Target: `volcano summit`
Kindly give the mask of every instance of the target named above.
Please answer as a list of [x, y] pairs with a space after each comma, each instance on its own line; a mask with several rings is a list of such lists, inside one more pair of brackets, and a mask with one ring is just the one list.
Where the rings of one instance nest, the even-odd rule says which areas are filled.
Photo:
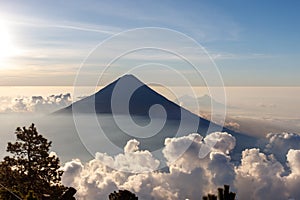
[[[203, 136], [210, 133], [218, 131], [226, 132], [232, 134], [237, 140], [236, 150], [239, 151], [248, 147], [256, 146], [256, 138], [251, 137], [228, 129], [198, 116], [169, 100], [149, 87], [133, 75], [124, 75], [108, 85], [96, 93], [92, 95], [80, 100], [65, 108], [56, 112], [56, 114], [84, 114], [82, 115], [95, 114], [98, 116], [98, 121], [106, 135], [111, 141], [119, 146], [125, 145], [128, 140], [133, 139], [139, 140], [142, 148], [146, 148], [153, 151], [163, 145], [165, 138], [181, 136], [196, 132]], [[144, 129], [137, 129], [129, 123], [125, 124], [127, 132], [115, 121], [120, 116], [126, 119], [132, 119], [136, 126], [141, 127], [147, 127], [153, 120], [159, 122], [164, 121], [162, 129], [150, 137], [142, 137], [142, 133], [128, 134], [131, 130], [132, 132]]]

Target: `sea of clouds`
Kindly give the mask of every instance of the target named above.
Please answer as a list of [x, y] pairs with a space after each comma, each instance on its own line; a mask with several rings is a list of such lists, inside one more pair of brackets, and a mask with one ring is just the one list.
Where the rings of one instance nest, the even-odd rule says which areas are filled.
[[[299, 188], [300, 182], [300, 135], [289, 133], [271, 133], [267, 135], [267, 143], [263, 149], [252, 148], [243, 150], [240, 162], [233, 163], [230, 156], [230, 152], [235, 146], [236, 139], [228, 133], [217, 132], [209, 135], [204, 138], [198, 134], [192, 134], [177, 138], [166, 138], [163, 150], [163, 154], [167, 161], [168, 171], [162, 171], [156, 170], [159, 165], [159, 161], [148, 151], [139, 149], [139, 142], [135, 140], [130, 140], [124, 148], [124, 153], [112, 157], [104, 153], [96, 153], [95, 158], [86, 163], [81, 162], [78, 158], [65, 163], [63, 168], [65, 172], [63, 176], [63, 184], [77, 188], [77, 198], [80, 200], [108, 199], [108, 195], [112, 192], [119, 189], [126, 189], [132, 191], [141, 199], [149, 200], [152, 199], [162, 200], [195, 199], [200, 199], [209, 192], [216, 193], [216, 188], [228, 183], [232, 190], [237, 193], [238, 199], [244, 200], [249, 199], [263, 200], [270, 199], [274, 200], [295, 199], [300, 199], [300, 192]], [[208, 156], [201, 160], [198, 155], [202, 145], [209, 140], [215, 140], [216, 144]], [[191, 144], [183, 155], [178, 155], [178, 149], [186, 145], [184, 144]]]
[[[208, 193], [217, 193], [216, 187], [221, 187], [225, 184], [229, 184], [240, 200], [249, 199], [261, 200], [270, 199], [274, 200], [295, 199], [300, 199], [300, 135], [293, 133], [269, 133], [260, 148], [245, 149], [242, 153], [239, 162], [233, 161], [230, 153], [235, 148], [236, 140], [231, 134], [218, 132], [209, 135], [204, 138], [197, 133], [177, 138], [167, 138], [162, 152], [167, 164], [168, 170], [159, 170], [160, 162], [150, 151], [140, 149], [138, 140], [128, 140], [123, 153], [113, 156], [99, 152], [94, 155], [94, 159], [86, 162], [76, 158], [64, 164], [63, 184], [78, 189], [76, 197], [81, 200], [108, 199], [108, 195], [112, 192], [121, 189], [126, 189], [136, 193], [139, 198], [143, 200], [158, 199], [156, 200], [200, 199]], [[69, 93], [60, 95], [20, 97], [0, 97], [0, 113], [50, 113], [73, 103]], [[207, 141], [216, 141], [216, 144], [208, 156], [203, 159], [199, 159], [199, 151]], [[227, 122], [226, 126], [235, 130], [239, 130], [239, 124], [232, 122]], [[177, 155], [181, 148], [185, 148], [187, 144], [191, 144], [183, 155]]]
[[41, 96], [25, 96], [21, 97], [1, 96], [0, 99], [0, 113], [25, 113], [23, 112], [29, 113], [27, 112], [36, 113], [49, 113], [67, 106], [71, 104], [72, 102], [71, 96], [70, 92], [65, 94], [55, 94], [48, 96], [45, 97]]

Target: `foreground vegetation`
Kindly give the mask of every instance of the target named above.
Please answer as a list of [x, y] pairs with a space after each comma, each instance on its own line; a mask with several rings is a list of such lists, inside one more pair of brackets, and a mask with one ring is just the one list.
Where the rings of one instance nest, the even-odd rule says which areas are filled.
[[60, 159], [54, 154], [49, 152], [50, 150], [51, 144], [48, 140], [38, 133], [34, 123], [31, 126], [22, 128], [18, 127], [15, 132], [16, 138], [16, 142], [14, 143], [9, 142], [7, 148], [7, 152], [11, 154], [10, 156], [6, 156], [0, 164], [0, 199], [10, 200], [13, 199], [35, 199], [60, 199], [63, 195], [64, 191], [65, 193], [69, 189], [61, 184], [61, 177], [63, 173], [60, 169]]
[[[61, 184], [61, 179], [63, 172], [60, 166], [60, 160], [55, 154], [50, 152], [50, 149], [52, 142], [50, 142], [40, 134], [38, 132], [34, 124], [30, 126], [21, 128], [19, 127], [15, 130], [16, 140], [14, 143], [9, 142], [7, 146], [7, 152], [11, 154], [5, 157], [1, 163], [0, 161], [0, 200], [75, 200], [76, 189], [67, 187]], [[205, 200], [235, 200], [236, 193], [229, 192], [229, 186], [225, 184], [224, 189], [218, 187], [218, 195], [209, 194], [201, 199]], [[108, 196], [109, 200], [138, 200], [138, 197], [133, 193], [127, 190], [119, 190], [118, 192], [114, 191]]]

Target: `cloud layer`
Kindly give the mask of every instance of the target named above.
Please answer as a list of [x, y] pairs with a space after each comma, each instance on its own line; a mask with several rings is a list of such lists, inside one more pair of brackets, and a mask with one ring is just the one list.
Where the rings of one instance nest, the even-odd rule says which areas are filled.
[[[108, 195], [115, 190], [122, 189], [127, 189], [137, 194], [140, 199], [168, 199], [199, 199], [205, 194], [209, 192], [216, 192], [216, 188], [225, 184], [230, 184], [233, 191], [236, 191], [239, 199], [255, 199], [259, 200], [268, 199], [300, 199], [300, 193], [298, 187], [300, 183], [300, 150], [294, 149], [289, 149], [286, 154], [286, 163], [282, 163], [277, 160], [276, 155], [270, 153], [270, 146], [274, 145], [279, 140], [281, 145], [290, 143], [289, 137], [297, 137], [293, 134], [287, 133], [283, 133], [275, 135], [269, 135], [267, 147], [269, 152], [254, 148], [244, 150], [239, 164], [231, 162], [230, 151], [235, 147], [235, 139], [231, 134], [216, 132], [204, 138], [197, 134], [192, 134], [178, 138], [169, 138], [165, 140], [165, 146], [163, 150], [163, 154], [167, 162], [169, 170], [165, 172], [160, 171], [146, 172], [154, 170], [158, 167], [159, 163], [149, 151], [140, 150], [138, 146], [139, 142], [135, 140], [129, 140], [124, 149], [124, 153], [112, 157], [103, 153], [97, 153], [94, 159], [84, 164], [80, 160], [76, 159], [66, 163], [64, 167], [63, 183], [78, 189], [77, 196], [78, 199], [107, 199]], [[207, 157], [200, 159], [198, 155], [201, 148], [208, 141], [216, 141], [215, 147]], [[179, 149], [187, 143], [191, 144], [184, 154], [178, 156]]]
[[0, 97], [0, 104], [1, 102], [0, 112], [11, 113], [29, 112], [46, 113], [52, 112], [59, 109], [71, 104], [72, 102], [70, 93], [68, 93], [64, 94], [54, 95], [54, 94], [47, 97], [39, 96], [35, 96], [18, 98], [6, 97]]

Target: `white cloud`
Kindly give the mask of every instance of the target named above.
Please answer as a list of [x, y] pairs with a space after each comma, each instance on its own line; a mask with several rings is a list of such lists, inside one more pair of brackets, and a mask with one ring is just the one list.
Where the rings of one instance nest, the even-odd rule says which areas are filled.
[[[97, 153], [96, 158], [84, 165], [79, 160], [74, 160], [66, 163], [64, 170], [66, 171], [63, 177], [63, 183], [74, 187], [78, 189], [77, 196], [78, 199], [104, 199], [113, 191], [118, 189], [126, 189], [134, 192], [142, 199], [195, 199], [200, 198], [205, 192], [214, 189], [217, 183], [221, 185], [227, 183], [227, 178], [230, 177], [232, 183], [234, 176], [234, 166], [230, 162], [230, 157], [221, 151], [227, 152], [231, 149], [234, 142], [227, 137], [233, 137], [226, 133], [216, 133], [209, 138], [217, 140], [218, 148], [213, 149], [211, 155], [203, 159], [198, 158], [199, 152], [203, 143], [203, 138], [197, 133], [182, 137], [166, 139], [163, 153], [168, 162], [169, 172], [147, 172], [151, 166], [150, 170], [154, 170], [158, 167], [159, 163], [152, 155], [149, 151], [143, 151], [138, 148], [139, 142], [135, 140], [130, 140], [124, 148], [124, 154], [120, 154], [113, 157], [102, 153]], [[178, 159], [177, 149], [186, 144], [191, 144], [182, 156]], [[229, 176], [225, 172], [221, 174], [224, 169], [230, 170]], [[229, 147], [225, 148], [227, 142]], [[212, 171], [207, 169], [211, 167]], [[129, 171], [134, 173], [127, 173]]]
[[235, 185], [237, 189], [239, 198], [242, 199], [255, 199], [259, 200], [268, 199], [286, 199], [286, 189], [283, 181], [282, 180], [281, 174], [284, 170], [282, 165], [272, 156], [267, 156], [259, 151], [259, 149], [246, 149], [242, 155], [241, 165], [236, 168], [236, 178]]
[[[200, 162], [198, 155], [201, 148], [203, 144], [202, 141], [203, 137], [200, 135], [195, 133], [187, 136], [185, 136], [178, 138], [167, 138], [165, 141], [165, 148], [163, 149], [163, 153], [164, 155], [167, 160], [169, 166], [171, 166], [176, 167], [181, 169], [181, 171], [188, 172], [190, 172], [201, 165], [199, 162]], [[183, 151], [184, 153], [185, 154], [181, 155]], [[192, 160], [195, 162], [190, 162]]]
[[300, 192], [299, 188], [300, 182], [300, 150], [296, 150], [290, 149], [287, 155], [287, 160], [291, 170], [291, 172], [286, 178], [286, 183], [290, 196], [295, 198], [296, 199], [300, 197]]
[[270, 133], [266, 136], [268, 140], [268, 144], [266, 146], [266, 151], [269, 152], [273, 153], [275, 155], [276, 159], [283, 163], [287, 162], [286, 161], [286, 155], [290, 149], [300, 149], [300, 135], [299, 135], [295, 133], [287, 133], [283, 132], [285, 133]]
[[208, 167], [211, 174], [211, 181], [212, 181], [214, 185], [220, 186], [224, 184], [225, 183], [231, 185], [233, 185], [233, 182], [235, 178], [235, 174], [234, 167], [233, 163], [230, 163], [230, 157], [225, 155], [225, 154], [218, 152], [212, 152], [210, 155], [211, 162], [209, 163]]
[[290, 166], [292, 173], [295, 174], [300, 175], [300, 150], [295, 150], [291, 149], [291, 151], [290, 149], [287, 155], [287, 160]]
[[[130, 140], [124, 148], [124, 153], [117, 155], [113, 157], [102, 153], [97, 153], [96, 158], [84, 164], [77, 160], [73, 160], [65, 164], [64, 170], [66, 171], [63, 177], [63, 183], [74, 187], [78, 190], [77, 195], [77, 199], [106, 199], [109, 194], [114, 191], [120, 189], [126, 189], [132, 191], [141, 199], [173, 200], [182, 199], [200, 199], [203, 195], [211, 192], [216, 193], [216, 188], [226, 184], [231, 185], [231, 189], [237, 192], [238, 199], [255, 199], [259, 200], [268, 199], [300, 199], [300, 193], [298, 187], [300, 183], [300, 150], [295, 150], [291, 149], [285, 154], [287, 163], [280, 163], [271, 152], [265, 153], [258, 148], [246, 149], [242, 152], [240, 163], [231, 161], [230, 152], [234, 148], [236, 140], [233, 136], [227, 133], [216, 132], [211, 134], [204, 138], [196, 133], [177, 138], [169, 138], [165, 140], [165, 146], [163, 149], [163, 154], [166, 159], [169, 171], [156, 171], [148, 172], [144, 169], [152, 170], [156, 169], [159, 163], [153, 156], [151, 152], [139, 149], [137, 140]], [[276, 135], [269, 135], [270, 142], [267, 146], [269, 147], [280, 141], [280, 144], [289, 146], [291, 143], [290, 139], [298, 136], [291, 134], [284, 133]], [[209, 155], [202, 159], [198, 156], [202, 146], [208, 141], [216, 143]], [[183, 150], [185, 152], [181, 155], [177, 154]], [[180, 149], [188, 144], [188, 148]], [[130, 169], [132, 173], [127, 173]]]
[[114, 169], [117, 169], [125, 172], [138, 173], [153, 172], [151, 171], [157, 170], [160, 163], [157, 159], [154, 158], [150, 152], [145, 150], [146, 151], [139, 150], [139, 146], [138, 148], [139, 142], [136, 140], [129, 140], [124, 148], [124, 154], [118, 154], [117, 156], [113, 157], [110, 156], [104, 153], [96, 153], [96, 159], [109, 166]]
[[66, 185], [73, 186], [74, 188], [73, 182], [75, 181], [74, 179], [79, 176], [84, 166], [83, 165], [79, 159], [75, 159], [71, 161], [66, 163], [62, 169], [64, 171], [64, 175], [62, 179], [62, 180]]
[[[215, 143], [215, 144], [213, 148], [214, 151], [219, 151], [225, 154], [229, 154], [231, 150], [235, 147], [236, 143], [236, 140], [232, 135], [225, 132], [216, 132], [208, 135], [204, 140], [207, 143], [211, 143], [209, 142]], [[216, 142], [211, 142], [214, 141]]]
[[16, 113], [23, 112], [30, 112], [45, 113], [49, 113], [62, 108], [71, 104], [72, 102], [70, 93], [65, 93], [67, 94], [51, 95], [47, 97], [38, 96], [26, 97], [17, 98], [9, 97], [1, 97], [0, 100], [1, 105], [0, 110], [0, 112]]

